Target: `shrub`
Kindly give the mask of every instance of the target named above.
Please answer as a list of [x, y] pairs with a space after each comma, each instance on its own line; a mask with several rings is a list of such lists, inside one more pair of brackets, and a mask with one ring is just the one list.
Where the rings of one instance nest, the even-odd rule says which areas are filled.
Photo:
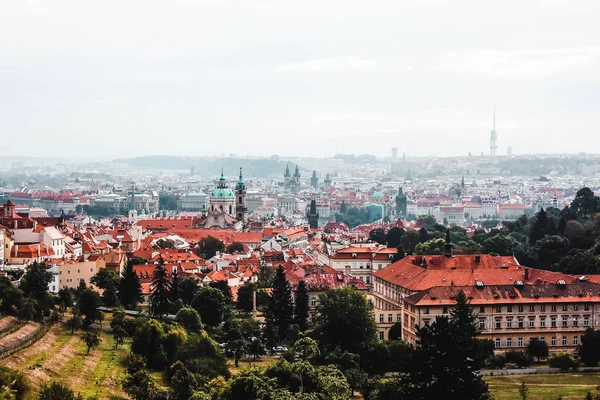
[[532, 364], [533, 358], [522, 351], [510, 350], [505, 353], [506, 361], [508, 363], [515, 363], [518, 367], [523, 368], [528, 366]]
[[494, 369], [500, 369], [504, 367], [507, 361], [507, 359], [506, 354], [495, 354], [491, 356], [486, 360], [486, 365], [491, 368]]
[[578, 362], [574, 359], [570, 353], [560, 352], [562, 353], [557, 353], [549, 358], [548, 361], [549, 366], [553, 368], [559, 368], [563, 371], [567, 371], [578, 367]]

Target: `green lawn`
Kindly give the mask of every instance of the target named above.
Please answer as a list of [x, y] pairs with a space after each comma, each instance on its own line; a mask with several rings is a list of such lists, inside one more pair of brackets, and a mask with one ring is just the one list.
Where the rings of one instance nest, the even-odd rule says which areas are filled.
[[561, 374], [519, 375], [483, 377], [489, 385], [490, 392], [494, 395], [497, 400], [520, 400], [519, 389], [522, 382], [526, 383], [529, 389], [529, 395], [528, 400], [554, 400], [561, 396], [563, 400], [583, 400], [588, 392], [597, 393], [597, 388], [600, 384], [600, 373], [563, 373]]

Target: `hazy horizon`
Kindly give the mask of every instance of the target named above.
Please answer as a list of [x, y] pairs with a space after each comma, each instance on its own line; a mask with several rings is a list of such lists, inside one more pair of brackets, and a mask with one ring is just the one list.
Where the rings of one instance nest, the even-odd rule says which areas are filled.
[[592, 1], [504, 2], [500, 3], [424, 1], [413, 4], [394, 1], [256, 2], [206, 1], [144, 1], [87, 3], [63, 0], [30, 0], [0, 4], [0, 74], [0, 138], [15, 138], [9, 155], [20, 156], [118, 158], [150, 155], [219, 156], [234, 153], [238, 156], [323, 157], [339, 153], [389, 156], [393, 146], [410, 156], [438, 157], [488, 154], [494, 107], [500, 156], [511, 146], [515, 155], [532, 154], [596, 153], [600, 145], [598, 108], [600, 104], [600, 29], [596, 22], [600, 4]]

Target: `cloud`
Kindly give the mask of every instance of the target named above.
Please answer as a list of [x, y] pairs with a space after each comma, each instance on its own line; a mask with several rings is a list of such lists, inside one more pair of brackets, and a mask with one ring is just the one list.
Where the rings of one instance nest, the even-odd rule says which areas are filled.
[[339, 57], [325, 58], [305, 61], [288, 63], [283, 64], [276, 67], [277, 71], [310, 72], [325, 71], [348, 70], [373, 70], [377, 68], [377, 64], [376, 61], [364, 58], [351, 56]]
[[436, 69], [453, 69], [457, 71], [495, 77], [518, 78], [542, 78], [549, 77], [570, 69], [592, 65], [600, 58], [600, 46], [586, 46], [557, 49], [535, 50], [504, 50], [482, 49], [449, 53], [446, 59]]

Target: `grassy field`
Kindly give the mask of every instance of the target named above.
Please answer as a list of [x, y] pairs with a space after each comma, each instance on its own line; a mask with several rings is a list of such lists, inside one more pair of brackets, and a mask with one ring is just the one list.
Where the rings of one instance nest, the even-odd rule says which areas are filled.
[[29, 398], [33, 398], [41, 386], [52, 381], [59, 381], [81, 393], [84, 398], [93, 396], [102, 399], [125, 398], [120, 382], [125, 373], [124, 360], [128, 353], [127, 346], [121, 346], [115, 350], [113, 337], [109, 332], [101, 332], [101, 344], [88, 355], [86, 345], [81, 339], [82, 331], [77, 331], [72, 335], [69, 327], [56, 323], [47, 334], [31, 346], [18, 352], [3, 360], [1, 365], [23, 372], [27, 377], [28, 383], [31, 389]]
[[600, 384], [600, 373], [566, 373], [562, 374], [526, 375], [499, 376], [483, 377], [488, 382], [490, 390], [497, 400], [520, 400], [519, 389], [522, 382], [526, 383], [529, 389], [529, 395], [528, 400], [554, 400], [561, 396], [563, 400], [583, 400], [589, 391], [593, 394], [597, 393], [597, 388]]

